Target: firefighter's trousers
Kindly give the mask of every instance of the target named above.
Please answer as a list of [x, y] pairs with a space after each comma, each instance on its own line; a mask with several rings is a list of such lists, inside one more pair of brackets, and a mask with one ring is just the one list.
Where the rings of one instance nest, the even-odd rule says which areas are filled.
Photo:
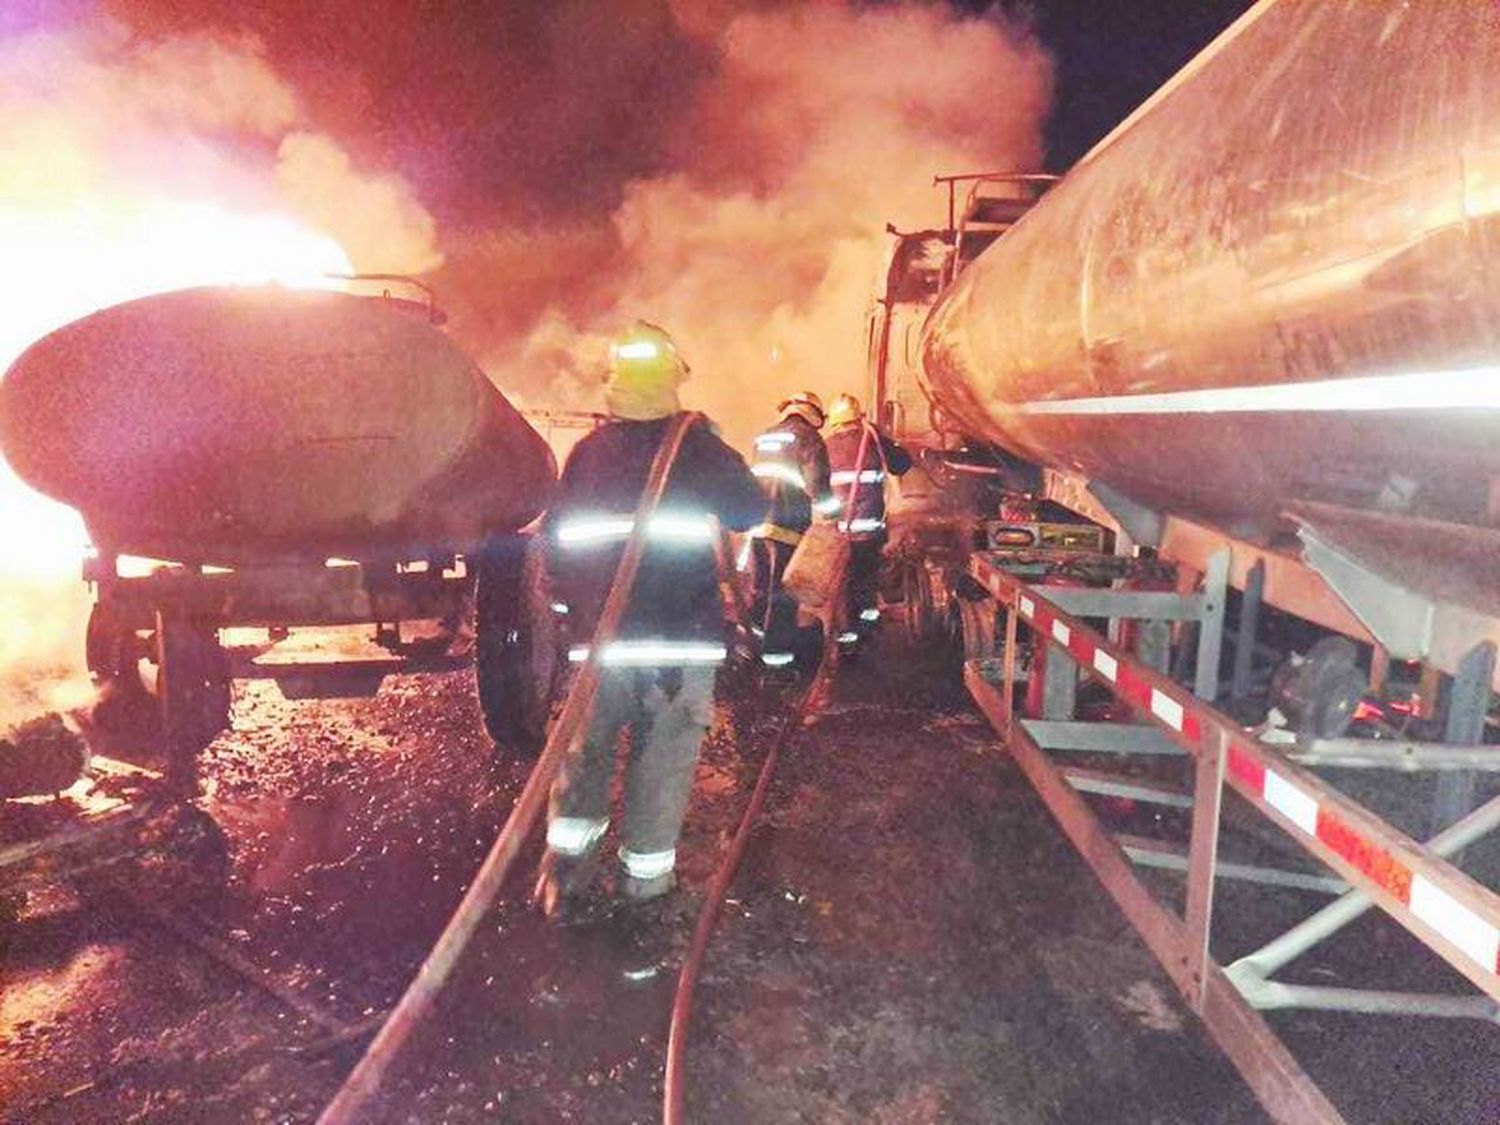
[[793, 545], [766, 538], [757, 538], [753, 543], [755, 558], [755, 594], [752, 605], [753, 622], [761, 629], [764, 652], [792, 653], [796, 639], [797, 629], [797, 603], [781, 588], [782, 577], [794, 551]]
[[791, 660], [805, 671], [816, 667], [821, 655], [821, 641], [816, 626], [803, 628], [799, 623], [798, 603], [783, 588], [782, 579], [795, 550], [793, 545], [767, 538], [753, 540], [755, 556], [755, 595], [751, 606], [752, 621], [761, 631], [762, 660], [770, 666], [783, 666]]
[[845, 627], [863, 635], [873, 632], [873, 623], [863, 618], [863, 612], [877, 608], [885, 539], [876, 537], [851, 540], [846, 584]]
[[622, 731], [628, 735], [628, 758], [625, 766], [623, 818], [620, 827], [622, 864], [628, 873], [644, 880], [664, 877], [674, 869], [676, 846], [691, 790], [698, 752], [711, 722], [716, 667], [608, 668], [603, 669], [593, 720], [582, 746], [563, 766], [553, 787], [548, 846], [564, 855], [584, 856], [596, 847], [608, 823], [610, 790]]

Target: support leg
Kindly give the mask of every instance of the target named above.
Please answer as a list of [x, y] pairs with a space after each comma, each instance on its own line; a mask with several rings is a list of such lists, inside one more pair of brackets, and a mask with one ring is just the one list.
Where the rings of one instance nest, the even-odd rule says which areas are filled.
[[1241, 704], [1249, 697], [1254, 650], [1257, 639], [1260, 613], [1264, 594], [1265, 569], [1264, 560], [1257, 560], [1248, 573], [1238, 622], [1230, 693], [1232, 703]]
[[1195, 674], [1195, 695], [1212, 703], [1218, 693], [1228, 573], [1230, 558], [1228, 550], [1218, 551], [1209, 561], [1202, 585], [1203, 601], [1197, 634], [1197, 660]]
[[[1485, 717], [1490, 703], [1490, 689], [1496, 661], [1496, 649], [1494, 643], [1486, 642], [1474, 647], [1461, 659], [1451, 686], [1446, 720], [1445, 741], [1450, 744], [1478, 745], [1483, 741]], [[1476, 794], [1476, 775], [1468, 770], [1440, 773], [1436, 783], [1431, 830], [1437, 831], [1456, 821], [1472, 807]]]
[[1190, 843], [1186, 909], [1188, 970], [1194, 989], [1189, 1001], [1194, 1010], [1201, 1013], [1204, 1001], [1208, 967], [1211, 963], [1210, 942], [1214, 891], [1226, 751], [1225, 740], [1221, 737], [1212, 740], [1195, 763], [1195, 786]]

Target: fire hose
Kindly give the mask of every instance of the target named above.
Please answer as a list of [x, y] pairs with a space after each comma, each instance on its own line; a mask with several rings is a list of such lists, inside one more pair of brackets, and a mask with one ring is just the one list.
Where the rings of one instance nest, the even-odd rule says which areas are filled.
[[[851, 552], [842, 551], [829, 583], [830, 612], [826, 615], [822, 658], [812, 680], [777, 733], [763, 763], [752, 794], [725, 855], [711, 883], [685, 955], [672, 1008], [666, 1059], [663, 1098], [662, 1125], [683, 1125], [685, 1081], [685, 1051], [691, 1016], [692, 1001], [708, 945], [730, 885], [746, 851], [751, 830], [763, 806], [783, 749], [826, 700], [829, 683], [838, 666], [838, 598], [842, 595]], [[867, 425], [862, 435], [856, 459], [855, 485], [851, 487], [844, 511], [844, 529], [851, 528], [857, 486], [871, 434]]]
[[745, 852], [753, 825], [760, 813], [782, 752], [815, 704], [822, 684], [822, 669], [827, 660], [828, 643], [825, 642], [824, 663], [778, 732], [762, 765], [754, 789], [723, 860], [710, 885], [682, 966], [672, 1008], [666, 1059], [662, 1118], [664, 1125], [680, 1125], [683, 1121], [685, 1048], [690, 1022], [693, 997], [710, 938], [729, 888]]
[[[686, 431], [698, 416], [683, 413], [658, 449], [587, 657], [515, 805], [459, 905], [417, 973], [361, 1059], [317, 1121], [319, 1125], [353, 1125], [368, 1119], [367, 1109], [410, 1037], [429, 1015], [468, 944], [497, 897], [522, 846], [538, 819], [553, 778], [591, 719], [601, 675], [601, 654], [618, 631], [643, 557], [649, 518], [659, 505]], [[836, 606], [829, 615], [820, 666], [768, 751], [750, 799], [724, 859], [711, 884], [680, 973], [671, 1015], [663, 1103], [665, 1125], [681, 1125], [684, 1099], [684, 1055], [696, 982], [727, 891], [742, 859], [754, 823], [762, 809], [782, 751], [823, 700], [829, 680], [837, 666]], [[830, 599], [839, 597], [847, 573], [849, 554], [843, 551], [829, 583]], [[844, 526], [850, 526], [856, 489], [851, 489]], [[868, 431], [861, 443], [858, 461], [863, 461]]]
[[370, 1119], [367, 1109], [406, 1043], [429, 1014], [462, 955], [501, 890], [513, 864], [543, 808], [554, 776], [577, 740], [586, 732], [594, 707], [601, 676], [601, 655], [619, 630], [644, 555], [648, 522], [659, 505], [685, 435], [700, 415], [683, 412], [667, 432], [655, 456], [635, 514], [635, 522], [612, 581], [589, 652], [521, 794], [460, 903], [418, 971], [362, 1058], [318, 1119], [319, 1125], [354, 1125]]

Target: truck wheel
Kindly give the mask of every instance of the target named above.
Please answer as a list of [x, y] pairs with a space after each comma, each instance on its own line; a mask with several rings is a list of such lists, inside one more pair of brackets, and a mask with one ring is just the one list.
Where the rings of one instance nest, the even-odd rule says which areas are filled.
[[481, 553], [477, 575], [475, 657], [476, 686], [484, 725], [498, 752], [531, 759], [539, 754], [545, 741], [557, 668], [558, 638], [549, 597], [540, 539], [518, 535], [494, 538]]
[[227, 659], [214, 626], [158, 611], [156, 632], [157, 652], [157, 700], [161, 711], [168, 780], [182, 792], [190, 792], [196, 787], [196, 760], [199, 753], [228, 725], [231, 697]]
[[86, 664], [96, 684], [102, 687], [108, 684], [116, 685], [117, 690], [138, 693], [144, 690], [138, 667], [142, 647], [136, 633], [118, 622], [114, 612], [104, 604], [96, 602], [91, 609], [86, 629], [85, 642]]
[[988, 599], [970, 600], [962, 598], [958, 600], [964, 661], [991, 660], [997, 655], [997, 622], [995, 604]]
[[923, 607], [920, 600], [921, 593], [916, 564], [907, 559], [902, 567], [902, 624], [909, 640], [918, 642], [922, 640], [924, 623], [922, 619]]
[[903, 621], [909, 639], [917, 643], [926, 643], [938, 633], [938, 626], [929, 576], [920, 558], [904, 562], [902, 576]]

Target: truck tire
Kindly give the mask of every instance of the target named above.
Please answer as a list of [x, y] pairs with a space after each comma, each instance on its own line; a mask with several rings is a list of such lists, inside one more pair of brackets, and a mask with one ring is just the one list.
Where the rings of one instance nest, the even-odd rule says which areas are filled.
[[965, 662], [995, 659], [1000, 647], [997, 643], [997, 616], [995, 603], [987, 599], [971, 600], [960, 598], [958, 604], [963, 655]]
[[947, 630], [946, 613], [938, 589], [943, 577], [929, 570], [922, 558], [906, 559], [902, 566], [903, 621], [910, 641], [923, 645], [944, 639]]
[[558, 640], [547, 584], [540, 540], [530, 536], [516, 535], [493, 538], [480, 555], [476, 587], [475, 668], [477, 692], [484, 725], [498, 753], [533, 760], [542, 750], [551, 716], [553, 688], [557, 670]]
[[146, 687], [140, 677], [138, 664], [142, 653], [142, 646], [135, 632], [119, 622], [116, 613], [104, 603], [96, 602], [91, 609], [85, 636], [86, 664], [96, 685], [103, 687], [109, 684], [117, 684], [117, 689], [139, 694]]

